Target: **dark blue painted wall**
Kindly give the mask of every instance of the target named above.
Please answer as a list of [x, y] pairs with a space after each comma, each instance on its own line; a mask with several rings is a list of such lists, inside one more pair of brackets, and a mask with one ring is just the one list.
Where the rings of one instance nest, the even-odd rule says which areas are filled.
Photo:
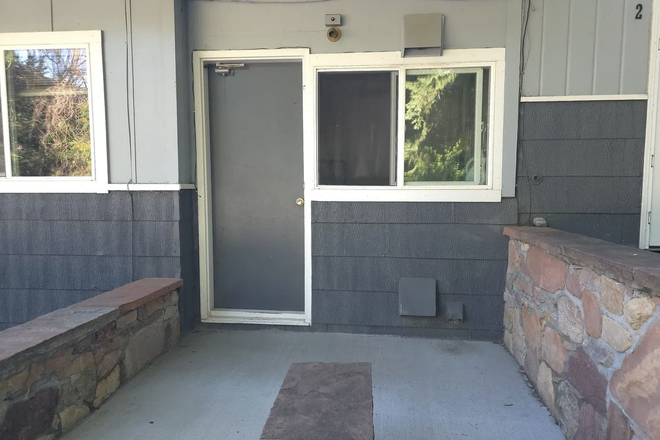
[[[505, 199], [500, 203], [360, 203], [312, 202], [313, 270], [313, 327], [299, 330], [370, 333], [469, 339], [499, 340], [502, 335], [503, 293], [506, 273], [507, 241], [501, 232], [505, 225], [528, 224], [535, 216], [545, 217], [551, 227], [636, 246], [639, 233], [646, 102], [642, 101], [597, 102], [523, 103], [521, 109], [516, 198]], [[0, 330], [145, 276], [184, 277], [181, 310], [185, 328], [190, 329], [199, 318], [197, 229], [194, 191], [179, 192], [45, 195], [41, 194], [0, 194]], [[400, 277], [431, 277], [437, 280], [439, 313], [437, 318], [399, 317], [397, 288]], [[458, 327], [448, 323], [443, 317], [446, 301], [462, 301], [465, 305], [465, 322]]]
[[[313, 321], [316, 327], [328, 331], [382, 333], [467, 339], [499, 339], [501, 335], [503, 306], [502, 295], [507, 267], [507, 239], [502, 234], [503, 225], [516, 225], [518, 213], [516, 199], [506, 199], [499, 203], [358, 203], [314, 202], [312, 206], [313, 290]], [[439, 315], [434, 318], [400, 317], [398, 311], [398, 283], [400, 277], [431, 277], [437, 280]], [[443, 319], [444, 305], [447, 301], [462, 301], [465, 305], [465, 321], [457, 327]]]
[[148, 277], [183, 277], [185, 282], [181, 292], [181, 310], [184, 327], [191, 328], [199, 315], [199, 305], [196, 268], [197, 252], [194, 246], [194, 192], [122, 192], [103, 194], [0, 194], [0, 329], [7, 328], [138, 279]]
[[603, 101], [599, 102], [568, 102], [522, 103], [520, 109], [519, 148], [517, 174], [517, 197], [519, 201], [519, 224], [528, 225], [534, 217], [544, 217], [550, 227], [591, 236], [618, 243], [637, 246], [639, 239], [646, 109], [646, 101]]

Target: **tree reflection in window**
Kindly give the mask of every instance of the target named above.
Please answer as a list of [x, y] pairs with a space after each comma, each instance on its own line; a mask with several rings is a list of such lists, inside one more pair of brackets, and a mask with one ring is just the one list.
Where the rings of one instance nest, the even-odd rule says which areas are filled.
[[[406, 73], [406, 97], [405, 118], [406, 122], [404, 156], [404, 183], [409, 184], [418, 184], [434, 182], [459, 182], [484, 183], [487, 159], [486, 151], [480, 147], [487, 144], [481, 134], [487, 132], [480, 124], [488, 119], [483, 116], [487, 109], [487, 76], [478, 71], [469, 71], [434, 69], [430, 70], [411, 70]], [[479, 78], [483, 78], [482, 87], [477, 88]], [[484, 109], [477, 118], [477, 111]], [[481, 105], [476, 105], [479, 98]]]
[[86, 49], [69, 49], [8, 50], [4, 54], [7, 79], [12, 175], [17, 176], [92, 176], [91, 140], [88, 83], [88, 63]]

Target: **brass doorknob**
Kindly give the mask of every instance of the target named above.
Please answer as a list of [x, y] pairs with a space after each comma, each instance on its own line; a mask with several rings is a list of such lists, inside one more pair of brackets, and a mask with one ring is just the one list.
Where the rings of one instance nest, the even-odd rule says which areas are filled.
[[296, 205], [301, 206], [301, 208], [304, 204], [304, 200], [303, 198], [300, 198], [296, 199]]

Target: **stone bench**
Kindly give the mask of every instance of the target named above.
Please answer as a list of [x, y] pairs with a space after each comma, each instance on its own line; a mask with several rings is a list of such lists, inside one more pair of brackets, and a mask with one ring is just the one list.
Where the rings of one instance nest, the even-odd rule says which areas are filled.
[[510, 240], [504, 316], [505, 344], [523, 368], [545, 404], [556, 418], [568, 440], [596, 439], [621, 440], [660, 440], [660, 306], [660, 255], [646, 251], [547, 228], [512, 227], [504, 229]]
[[177, 289], [183, 285], [180, 279], [143, 279], [0, 332], [0, 439], [51, 440], [70, 430], [92, 411], [97, 408], [124, 383], [133, 377], [156, 357], [178, 343], [180, 338], [180, 330]]
[[289, 370], [274, 404], [261, 436], [261, 440], [374, 440], [373, 415], [373, 405], [371, 363], [293, 363]]

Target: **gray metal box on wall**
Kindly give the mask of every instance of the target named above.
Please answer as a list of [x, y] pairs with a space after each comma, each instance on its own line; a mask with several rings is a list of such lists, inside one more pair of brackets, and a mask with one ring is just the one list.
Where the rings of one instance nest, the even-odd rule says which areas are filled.
[[399, 283], [399, 311], [401, 316], [418, 316], [435, 317], [437, 312], [436, 297], [436, 278], [400, 278]]
[[443, 14], [437, 13], [429, 13], [425, 14], [414, 14], [404, 15], [403, 21], [402, 44], [401, 53], [402, 57], [421, 56], [441, 56], [443, 53], [443, 31], [445, 18]]

